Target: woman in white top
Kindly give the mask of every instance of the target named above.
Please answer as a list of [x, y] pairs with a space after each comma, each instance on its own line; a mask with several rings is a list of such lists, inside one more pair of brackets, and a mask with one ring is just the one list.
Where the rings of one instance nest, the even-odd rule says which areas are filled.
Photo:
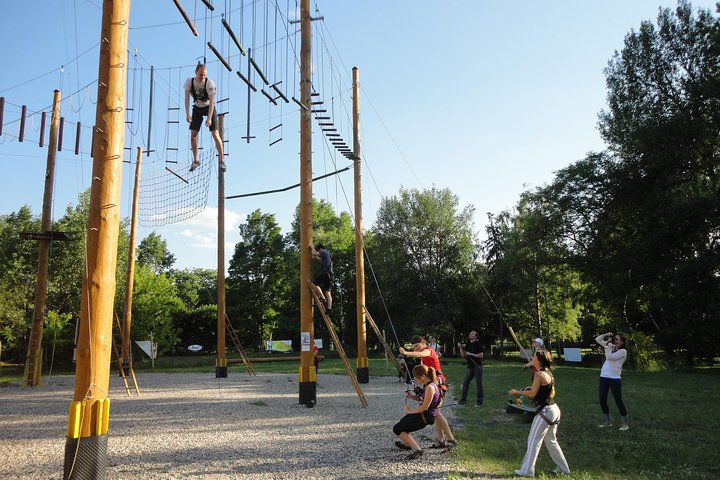
[[597, 336], [595, 340], [604, 348], [606, 358], [601, 370], [599, 385], [599, 401], [604, 417], [604, 422], [598, 426], [602, 428], [612, 427], [611, 418], [607, 401], [608, 391], [612, 392], [613, 397], [621, 415], [622, 423], [619, 430], [624, 431], [629, 430], [629, 421], [627, 411], [622, 399], [621, 380], [622, 366], [627, 357], [627, 350], [624, 348], [626, 339], [623, 335], [610, 332]]

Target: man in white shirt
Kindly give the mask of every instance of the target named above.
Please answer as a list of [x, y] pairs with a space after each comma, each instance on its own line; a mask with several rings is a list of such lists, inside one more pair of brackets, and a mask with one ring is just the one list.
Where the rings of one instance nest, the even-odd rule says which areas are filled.
[[[214, 82], [207, 78], [207, 69], [205, 65], [199, 63], [195, 70], [195, 76], [187, 79], [184, 86], [185, 94], [185, 104], [186, 120], [190, 124], [191, 138], [191, 147], [194, 159], [190, 168], [191, 172], [200, 166], [200, 161], [198, 155], [198, 135], [200, 127], [203, 122], [203, 117], [207, 117], [205, 124], [209, 129], [213, 138], [219, 158], [220, 167], [224, 172], [226, 168], [224, 160], [223, 143], [217, 128], [217, 114], [215, 110], [215, 96], [216, 90]], [[189, 108], [191, 95], [193, 99], [192, 113]]]

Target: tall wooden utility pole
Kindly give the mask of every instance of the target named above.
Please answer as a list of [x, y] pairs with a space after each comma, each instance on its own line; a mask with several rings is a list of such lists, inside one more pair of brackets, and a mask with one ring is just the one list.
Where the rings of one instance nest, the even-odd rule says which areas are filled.
[[[224, 202], [225, 198], [224, 189], [224, 172], [221, 166], [225, 159], [221, 157], [218, 160], [218, 214], [217, 237], [217, 296], [218, 300], [217, 309], [217, 343], [216, 366], [216, 378], [224, 378], [228, 376], [227, 367], [225, 332], [225, 264], [224, 207]], [[224, 140], [224, 115], [218, 115], [218, 128], [220, 137], [222, 143]]]
[[132, 367], [131, 348], [130, 333], [131, 329], [132, 307], [132, 297], [134, 285], [134, 278], [136, 247], [138, 203], [142, 158], [142, 148], [137, 146], [137, 152], [132, 207], [128, 256], [126, 282], [123, 322], [122, 366], [125, 375], [129, 375]]
[[108, 395], [112, 337], [113, 306], [116, 286], [116, 264], [120, 214], [119, 210], [125, 126], [128, 30], [129, 26], [130, 0], [104, 0], [100, 41], [97, 105], [96, 109], [94, 153], [90, 201], [87, 223], [87, 243], [77, 350], [74, 398], [70, 405], [64, 462], [64, 479], [105, 479], [107, 471], [107, 439], [110, 403]]
[[48, 150], [41, 226], [41, 233], [35, 238], [39, 238], [39, 246], [36, 287], [33, 319], [26, 359], [23, 383], [24, 386], [39, 386], [41, 382], [42, 358], [42, 338], [49, 265], [49, 248], [52, 237], [51, 226], [52, 202], [54, 179], [55, 160], [57, 150], [61, 92], [55, 89], [54, 94]]
[[354, 169], [354, 197], [355, 231], [356, 282], [356, 309], [358, 346], [357, 363], [357, 378], [359, 383], [369, 383], [369, 373], [366, 338], [367, 334], [364, 305], [365, 301], [364, 252], [363, 244], [361, 165], [360, 132], [359, 78], [359, 70], [355, 66], [352, 70], [353, 78], [353, 135]]
[[311, 279], [312, 269], [312, 157], [312, 121], [310, 108], [311, 102], [311, 29], [310, 0], [300, 0], [301, 42], [300, 57], [300, 93], [301, 97], [300, 122], [301, 140], [300, 149], [300, 237], [300, 298], [301, 322], [300, 335], [301, 365], [299, 373], [299, 403], [306, 404], [316, 401], [316, 373], [314, 365], [314, 327], [312, 301], [308, 283]]

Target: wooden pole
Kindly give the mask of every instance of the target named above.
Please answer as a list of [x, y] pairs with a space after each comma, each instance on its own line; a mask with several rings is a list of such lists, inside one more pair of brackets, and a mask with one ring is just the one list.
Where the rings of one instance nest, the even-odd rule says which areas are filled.
[[357, 345], [358, 349], [357, 360], [357, 376], [359, 383], [369, 383], [369, 370], [367, 350], [367, 333], [365, 317], [365, 288], [363, 235], [362, 212], [361, 158], [360, 143], [360, 116], [359, 93], [359, 70], [355, 66], [352, 70], [353, 80], [353, 129], [354, 151], [354, 199], [356, 278], [356, 307], [357, 329]]
[[[39, 247], [36, 286], [33, 318], [26, 360], [23, 386], [39, 386], [41, 382], [42, 348], [41, 350], [48, 276], [50, 238], [39, 239]], [[54, 93], [50, 132], [49, 145], [47, 157], [41, 226], [41, 234], [49, 234], [51, 230], [52, 203], [58, 127], [60, 111], [61, 92], [55, 89]]]
[[106, 479], [107, 461], [107, 441], [110, 402], [108, 396], [113, 314], [116, 282], [116, 266], [120, 214], [119, 210], [125, 126], [128, 31], [130, 12], [130, 0], [104, 0], [100, 41], [98, 88], [95, 127], [96, 133], [89, 208], [87, 222], [87, 238], [86, 257], [82, 291], [80, 323], [77, 351], [74, 398], [70, 405], [65, 452], [64, 479]]
[[[218, 298], [217, 313], [217, 337], [216, 378], [224, 378], [228, 376], [227, 369], [225, 326], [225, 266], [224, 205], [225, 196], [224, 191], [224, 173], [221, 167], [224, 158], [218, 158], [218, 213], [217, 236], [217, 294]], [[218, 115], [218, 125], [217, 125], [222, 143], [224, 138], [224, 115]]]
[[[311, 292], [306, 283], [311, 280], [312, 268], [312, 154], [312, 119], [310, 109], [300, 109], [300, 128], [301, 132], [300, 145], [300, 247], [300, 276], [301, 364], [299, 374], [299, 403], [307, 405], [316, 402], [316, 373], [314, 365], [314, 328]], [[301, 44], [300, 55], [301, 59], [300, 86], [301, 104], [310, 105], [311, 99], [311, 31], [310, 0], [300, 0]]]
[[131, 329], [132, 307], [132, 297], [134, 285], [134, 278], [136, 247], [137, 225], [140, 180], [142, 160], [142, 148], [137, 146], [137, 152], [131, 219], [128, 258], [123, 323], [122, 366], [125, 375], [129, 375], [132, 366], [130, 333]]

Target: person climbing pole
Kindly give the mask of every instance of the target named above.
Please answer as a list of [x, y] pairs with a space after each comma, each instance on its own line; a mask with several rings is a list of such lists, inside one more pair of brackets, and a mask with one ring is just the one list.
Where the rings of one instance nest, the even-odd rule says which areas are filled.
[[[184, 85], [185, 95], [185, 104], [186, 120], [190, 124], [189, 129], [191, 133], [191, 146], [193, 157], [193, 161], [190, 168], [190, 173], [200, 166], [198, 153], [198, 134], [204, 117], [207, 117], [205, 124], [209, 129], [215, 144], [221, 170], [226, 172], [226, 166], [224, 160], [223, 143], [217, 128], [217, 113], [215, 109], [215, 100], [216, 88], [214, 82], [207, 77], [207, 69], [205, 65], [199, 63], [195, 70], [195, 76], [187, 79]], [[191, 112], [189, 99], [192, 95], [193, 105]]]

